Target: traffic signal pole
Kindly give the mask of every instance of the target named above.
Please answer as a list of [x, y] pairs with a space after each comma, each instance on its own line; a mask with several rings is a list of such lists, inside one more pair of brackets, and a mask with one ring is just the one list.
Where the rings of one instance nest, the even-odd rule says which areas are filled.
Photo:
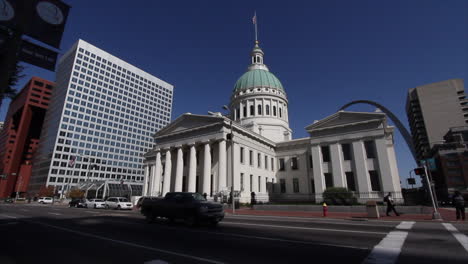
[[427, 182], [430, 195], [434, 211], [433, 212], [432, 219], [435, 220], [442, 220], [442, 219], [439, 212], [438, 212], [434, 197], [434, 195], [432, 191], [432, 185], [430, 180], [429, 177], [428, 171], [425, 163], [423, 163], [424, 173], [425, 171], [425, 177]]

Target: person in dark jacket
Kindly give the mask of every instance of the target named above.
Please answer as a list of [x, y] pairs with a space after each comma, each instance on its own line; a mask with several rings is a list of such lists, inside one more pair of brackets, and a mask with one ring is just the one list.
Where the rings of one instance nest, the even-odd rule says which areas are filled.
[[390, 216], [389, 212], [390, 213], [392, 211], [394, 212], [396, 216], [399, 216], [399, 214], [396, 210], [394, 204], [393, 197], [392, 199], [392, 194], [389, 192], [387, 196], [385, 196], [384, 200], [387, 204], [387, 208], [386, 213], [387, 216]]
[[454, 196], [452, 202], [456, 210], [456, 219], [460, 221], [460, 217], [464, 222], [465, 218], [465, 202], [463, 197], [459, 191], [456, 191]]

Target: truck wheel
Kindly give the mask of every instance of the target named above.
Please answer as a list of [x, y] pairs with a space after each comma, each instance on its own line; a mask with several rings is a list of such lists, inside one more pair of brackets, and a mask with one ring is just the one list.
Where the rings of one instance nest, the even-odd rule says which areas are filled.
[[150, 224], [153, 223], [156, 217], [155, 218], [154, 214], [150, 213], [151, 214], [146, 215], [146, 223]]
[[196, 227], [198, 225], [198, 221], [196, 217], [194, 216], [189, 216], [189, 217], [185, 219], [185, 223], [186, 222], [188, 226], [192, 227]]

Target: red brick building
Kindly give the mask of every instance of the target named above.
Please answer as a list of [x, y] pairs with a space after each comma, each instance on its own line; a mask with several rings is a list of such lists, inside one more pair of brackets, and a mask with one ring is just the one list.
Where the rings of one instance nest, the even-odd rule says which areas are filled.
[[15, 98], [11, 101], [5, 121], [3, 129], [0, 133], [0, 173], [3, 177], [0, 180], [0, 197], [6, 197], [15, 195], [17, 193], [26, 193], [31, 173], [32, 166], [31, 161], [38, 144], [45, 115], [48, 108], [54, 83], [37, 77], [32, 77], [30, 80]]

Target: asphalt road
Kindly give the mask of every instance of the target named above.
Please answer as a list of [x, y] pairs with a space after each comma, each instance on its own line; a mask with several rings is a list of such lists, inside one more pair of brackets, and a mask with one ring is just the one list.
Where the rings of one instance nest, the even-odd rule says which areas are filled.
[[147, 225], [138, 211], [122, 211], [98, 209], [87, 209], [35, 204], [0, 204], [0, 264], [17, 263], [168, 263], [309, 263], [313, 262], [342, 263], [464, 263], [468, 263], [468, 223], [403, 222], [381, 221], [359, 221], [324, 219], [229, 215], [216, 227], [203, 226], [194, 228], [181, 223], [172, 223], [162, 220]]

